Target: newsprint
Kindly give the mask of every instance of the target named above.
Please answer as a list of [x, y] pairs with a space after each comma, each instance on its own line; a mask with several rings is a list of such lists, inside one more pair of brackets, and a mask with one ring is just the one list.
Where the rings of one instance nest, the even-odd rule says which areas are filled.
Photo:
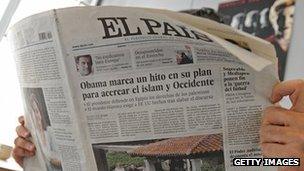
[[[270, 104], [268, 99], [272, 88], [278, 81], [275, 52], [272, 45], [245, 33], [239, 32], [224, 25], [205, 19], [185, 14], [163, 10], [139, 8], [105, 7], [74, 7], [44, 12], [24, 19], [12, 27], [10, 32], [25, 108], [26, 125], [32, 133], [32, 139], [37, 149], [36, 156], [25, 160], [25, 171], [55, 171], [59, 170], [70, 171], [83, 171], [134, 170], [151, 171], [174, 170], [178, 171], [223, 170], [244, 170], [244, 167], [234, 167], [231, 160], [236, 157], [261, 158], [258, 132], [263, 108]], [[265, 170], [274, 168], [246, 167], [246, 170]]]

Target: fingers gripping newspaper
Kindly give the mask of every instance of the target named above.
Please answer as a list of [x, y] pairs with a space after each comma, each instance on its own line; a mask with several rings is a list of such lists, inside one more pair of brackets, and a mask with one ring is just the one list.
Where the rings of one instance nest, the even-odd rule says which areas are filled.
[[[24, 166], [27, 171], [41, 170], [88, 171], [98, 170], [102, 171], [131, 169], [156, 171], [165, 169], [179, 170], [183, 169], [198, 170], [208, 167], [221, 170], [242, 170], [245, 168], [233, 166], [232, 161], [234, 157], [257, 158], [262, 156], [258, 146], [259, 138], [258, 133], [262, 111], [269, 103], [268, 99], [273, 85], [278, 82], [275, 53], [272, 45], [249, 35], [232, 29], [227, 26], [205, 19], [175, 12], [153, 9], [117, 7], [75, 7], [48, 11], [26, 18], [15, 25], [10, 31], [25, 108], [26, 125], [30, 130], [37, 149], [36, 156], [25, 160]], [[256, 167], [245, 167], [249, 170], [274, 169], [270, 167]]]

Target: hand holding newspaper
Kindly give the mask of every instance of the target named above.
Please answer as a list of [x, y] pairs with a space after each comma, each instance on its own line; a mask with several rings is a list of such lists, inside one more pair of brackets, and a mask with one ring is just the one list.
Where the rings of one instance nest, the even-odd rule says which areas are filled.
[[[139, 159], [143, 170], [159, 170], [162, 163], [170, 161], [169, 167], [180, 168], [188, 167], [193, 170], [200, 169], [202, 161], [210, 161], [210, 158], [215, 158], [219, 161], [216, 166], [222, 170], [241, 170], [243, 169], [232, 165], [233, 158], [256, 158], [261, 157], [258, 131], [260, 126], [261, 112], [270, 102], [268, 101], [273, 85], [278, 82], [274, 48], [267, 42], [209, 20], [171, 11], [139, 8], [103, 7], [77, 7], [49, 11], [26, 18], [15, 25], [10, 33], [13, 43], [19, 79], [22, 89], [26, 114], [26, 122], [37, 148], [37, 156], [25, 160], [25, 170], [33, 171], [38, 170], [98, 170], [103, 171], [135, 166], [132, 162], [128, 165], [121, 160], [113, 165], [114, 156], [120, 153]], [[245, 168], [247, 170], [257, 170], [257, 166]], [[262, 170], [274, 168], [268, 167]]]

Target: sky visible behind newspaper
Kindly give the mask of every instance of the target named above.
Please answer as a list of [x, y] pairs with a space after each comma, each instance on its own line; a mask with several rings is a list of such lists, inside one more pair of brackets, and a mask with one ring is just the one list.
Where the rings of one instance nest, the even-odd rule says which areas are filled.
[[2, 16], [4, 13], [4, 11], [9, 1], [10, 0], [1, 0], [0, 3], [0, 18], [2, 18]]
[[[16, 69], [13, 56], [12, 56], [7, 37], [4, 37], [0, 43], [1, 60], [0, 75], [1, 80], [0, 89], [1, 98], [0, 99], [0, 110], [1, 114], [0, 125], [0, 136], [1, 134], [0, 144], [5, 144], [13, 146], [13, 142], [15, 137], [16, 137], [15, 128], [18, 124], [17, 120], [18, 116], [22, 115], [23, 109], [21, 100], [20, 95], [20, 89], [17, 77]], [[51, 9], [55, 8], [59, 8], [78, 5], [78, 2], [75, 0], [45, 0], [41, 1], [37, 0], [22, 0], [20, 3], [18, 8], [10, 24], [11, 25], [15, 23], [23, 18], [31, 15], [37, 13]], [[0, 14], [1, 16], [7, 5], [9, 0], [1, 0], [0, 5]]]

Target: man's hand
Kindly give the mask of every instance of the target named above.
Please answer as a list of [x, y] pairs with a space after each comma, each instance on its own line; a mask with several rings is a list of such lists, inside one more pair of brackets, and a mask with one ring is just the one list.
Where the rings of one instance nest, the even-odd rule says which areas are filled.
[[260, 139], [262, 152], [263, 156], [267, 157], [280, 158], [300, 158], [301, 163], [301, 167], [283, 167], [279, 169], [286, 170], [304, 170], [304, 80], [293, 80], [289, 81], [283, 82], [275, 86], [272, 93], [271, 101], [275, 103], [279, 102], [284, 96], [289, 96], [292, 102], [292, 106], [290, 110], [277, 106], [268, 107], [264, 112], [262, 120], [262, 124], [260, 132]]
[[17, 163], [21, 166], [23, 165], [23, 161], [24, 157], [29, 157], [35, 155], [35, 145], [26, 138], [30, 137], [30, 133], [24, 126], [24, 118], [25, 117], [21, 116], [18, 118], [20, 125], [16, 127], [16, 130], [18, 137], [14, 140], [15, 146], [12, 153], [13, 158], [15, 159]]

